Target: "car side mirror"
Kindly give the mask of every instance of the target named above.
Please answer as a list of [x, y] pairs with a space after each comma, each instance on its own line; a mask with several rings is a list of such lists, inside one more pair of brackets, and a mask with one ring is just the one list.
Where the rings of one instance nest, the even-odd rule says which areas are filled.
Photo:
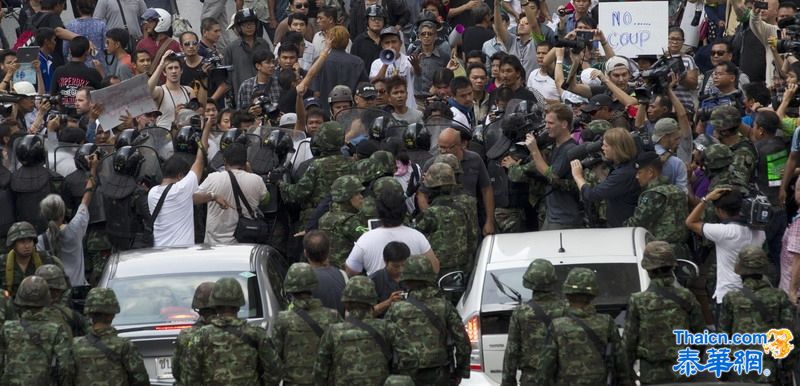
[[677, 264], [674, 272], [676, 279], [683, 287], [687, 287], [689, 281], [698, 277], [699, 277], [699, 267], [693, 262], [688, 260], [682, 259], [677, 259], [676, 262]]
[[466, 288], [465, 279], [465, 274], [461, 271], [455, 271], [447, 274], [441, 277], [438, 281], [438, 286], [443, 292], [448, 293], [457, 293], [459, 294], [464, 292]]

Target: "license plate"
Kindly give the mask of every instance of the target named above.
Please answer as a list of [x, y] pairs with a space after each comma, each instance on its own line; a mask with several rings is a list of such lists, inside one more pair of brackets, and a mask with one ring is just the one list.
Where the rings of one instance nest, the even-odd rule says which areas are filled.
[[158, 379], [173, 378], [171, 362], [172, 358], [170, 357], [159, 357], [155, 359], [156, 375]]

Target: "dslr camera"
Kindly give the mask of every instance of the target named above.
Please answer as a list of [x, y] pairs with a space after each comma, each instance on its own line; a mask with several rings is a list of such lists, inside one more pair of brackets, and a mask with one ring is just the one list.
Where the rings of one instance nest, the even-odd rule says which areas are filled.
[[576, 36], [575, 40], [561, 39], [557, 40], [554, 46], [557, 47], [571, 48], [573, 53], [578, 53], [582, 52], [585, 48], [591, 46], [594, 35], [594, 31], [576, 31]]

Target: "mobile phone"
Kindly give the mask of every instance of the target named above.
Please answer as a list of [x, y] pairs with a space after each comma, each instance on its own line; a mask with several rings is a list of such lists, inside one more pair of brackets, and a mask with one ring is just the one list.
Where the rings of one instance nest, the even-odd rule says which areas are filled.
[[17, 58], [19, 63], [30, 63], [38, 59], [38, 55], [40, 47], [38, 46], [32, 46], [28, 47], [22, 47], [17, 50]]
[[368, 228], [369, 230], [373, 230], [377, 228], [382, 227], [382, 223], [380, 219], [369, 219], [368, 222]]

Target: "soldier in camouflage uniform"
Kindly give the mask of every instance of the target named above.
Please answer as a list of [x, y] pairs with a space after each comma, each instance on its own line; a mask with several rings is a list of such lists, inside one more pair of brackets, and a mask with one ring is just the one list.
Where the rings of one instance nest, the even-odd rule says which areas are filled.
[[306, 263], [295, 263], [290, 267], [284, 282], [284, 290], [293, 299], [289, 310], [281, 311], [275, 321], [272, 332], [272, 342], [282, 362], [284, 373], [283, 386], [300, 385], [313, 385], [313, 378], [314, 363], [318, 350], [319, 341], [325, 330], [331, 325], [340, 322], [338, 311], [323, 307], [320, 300], [312, 297], [312, 293], [318, 286], [318, 280], [311, 266]]
[[423, 186], [427, 189], [430, 206], [419, 214], [414, 222], [414, 227], [425, 235], [440, 262], [439, 276], [455, 271], [462, 271], [469, 276], [470, 254], [464, 241], [467, 236], [467, 218], [461, 210], [454, 204], [452, 196], [446, 191], [439, 189], [443, 187], [450, 187], [456, 184], [455, 176], [453, 170], [449, 165], [442, 163], [435, 163], [430, 166], [423, 179]]
[[[721, 331], [731, 335], [737, 333], [763, 333], [772, 329], [791, 328], [794, 322], [793, 317], [795, 308], [784, 291], [780, 289], [772, 287], [766, 278], [768, 271], [769, 262], [766, 254], [760, 246], [751, 245], [743, 248], [739, 253], [734, 272], [742, 277], [743, 288], [729, 292], [724, 296], [719, 322]], [[752, 373], [738, 375], [733, 372], [729, 373], [731, 380], [746, 382], [768, 383], [779, 386], [778, 379], [777, 362], [770, 355], [764, 354], [763, 369], [772, 372], [769, 377]], [[759, 344], [754, 346], [731, 347], [731, 350], [748, 349], [763, 350]], [[781, 362], [781, 368], [791, 372], [791, 363]], [[793, 360], [792, 356], [781, 361]], [[792, 334], [797, 334], [796, 330], [792, 329]]]
[[263, 329], [249, 325], [236, 316], [240, 308], [246, 304], [241, 286], [235, 278], [225, 277], [216, 281], [212, 290], [209, 301], [211, 306], [215, 308], [218, 316], [211, 319], [210, 324], [202, 327], [191, 336], [182, 374], [186, 385], [278, 385], [282, 377], [279, 358], [269, 342]]
[[700, 305], [690, 290], [676, 286], [673, 273], [676, 262], [672, 245], [663, 241], [653, 241], [646, 245], [641, 266], [647, 271], [651, 281], [646, 291], [632, 294], [629, 300], [627, 316], [622, 341], [627, 356], [629, 372], [633, 370], [634, 361], [639, 359], [640, 383], [645, 384], [672, 383], [687, 380], [678, 376], [672, 369], [678, 354], [679, 347], [675, 345], [673, 330], [682, 329], [697, 332], [704, 330], [704, 323]]
[[358, 221], [363, 228], [359, 229], [362, 233], [367, 231], [368, 219], [378, 219], [377, 202], [377, 197], [384, 191], [391, 191], [395, 194], [402, 196], [405, 196], [402, 186], [394, 177], [380, 177], [371, 184], [369, 195], [364, 198], [364, 203], [359, 211], [359, 217]]
[[[578, 267], [570, 270], [561, 289], [569, 303], [566, 316], [554, 319], [551, 332], [552, 340], [542, 357], [545, 379], [552, 380], [552, 384], [559, 386], [591, 386], [611, 384], [632, 385], [631, 379], [627, 371], [624, 351], [620, 346], [620, 337], [617, 328], [609, 315], [597, 313], [591, 302], [598, 293], [598, 286], [594, 270]], [[614, 371], [613, 383], [607, 383], [610, 371]], [[612, 352], [607, 356], [608, 344], [612, 346]]]
[[302, 209], [299, 225], [305, 225], [312, 212], [316, 208], [329, 192], [333, 181], [340, 176], [351, 173], [353, 164], [352, 160], [341, 155], [341, 148], [344, 144], [344, 130], [339, 122], [325, 122], [320, 128], [319, 132], [312, 140], [312, 151], [315, 152], [315, 157], [304, 174], [297, 183], [291, 184], [281, 181], [279, 185], [281, 196], [286, 202], [299, 204]]
[[64, 273], [58, 266], [51, 264], [46, 264], [41, 266], [35, 271], [35, 275], [44, 278], [49, 286], [52, 303], [45, 309], [49, 316], [49, 321], [61, 323], [70, 334], [71, 338], [85, 335], [90, 327], [88, 320], [76, 311], [59, 301], [62, 297], [65, 291], [69, 289]]
[[44, 309], [51, 301], [47, 283], [43, 278], [31, 275], [21, 281], [14, 302], [20, 315], [20, 320], [6, 321], [0, 333], [0, 370], [0, 385], [71, 385], [73, 377], [75, 364], [72, 352], [72, 343], [68, 333], [61, 324], [47, 321]]
[[129, 339], [118, 336], [116, 331], [111, 325], [115, 315], [120, 312], [120, 307], [115, 294], [111, 288], [93, 288], [89, 293], [86, 299], [85, 310], [92, 320], [92, 327], [85, 337], [75, 338], [73, 350], [76, 366], [74, 382], [75, 386], [129, 385], [133, 386], [150, 384], [148, 376], [141, 355], [136, 347]]
[[329, 327], [322, 337], [314, 367], [314, 385], [346, 386], [359, 385], [378, 385], [384, 382], [390, 373], [409, 375], [417, 368], [417, 354], [404, 331], [396, 326], [387, 319], [374, 319], [373, 314], [373, 307], [378, 300], [373, 281], [364, 276], [356, 276], [349, 280], [342, 294], [342, 300], [348, 315], [345, 322], [334, 324]]
[[353, 245], [363, 233], [362, 218], [359, 214], [359, 209], [363, 206], [364, 200], [362, 193], [365, 189], [359, 178], [353, 175], [347, 175], [336, 178], [331, 187], [332, 204], [330, 210], [321, 217], [318, 226], [320, 230], [326, 231], [330, 238], [330, 264], [343, 270], [345, 261], [351, 250]]
[[470, 378], [469, 361], [471, 347], [464, 326], [458, 313], [450, 302], [444, 299], [436, 286], [437, 276], [429, 259], [421, 255], [412, 255], [407, 260], [400, 278], [401, 287], [409, 289], [407, 299], [392, 303], [384, 318], [396, 324], [399, 329], [405, 332], [418, 355], [419, 367], [414, 379], [416, 385], [438, 385], [458, 384], [462, 378]]
[[[448, 193], [452, 199], [453, 204], [463, 212], [467, 219], [467, 237], [465, 243], [470, 257], [468, 267], [468, 272], [472, 270], [473, 259], [471, 258], [477, 251], [478, 245], [482, 235], [479, 223], [477, 208], [477, 199], [465, 192], [463, 186], [460, 182], [460, 178], [463, 173], [460, 162], [456, 156], [452, 154], [439, 154], [434, 159], [433, 163], [444, 163], [450, 166], [453, 170], [455, 174], [456, 184], [448, 186], [443, 186], [439, 188], [442, 191]], [[498, 217], [496, 209], [496, 223], [504, 221]]]
[[63, 264], [57, 257], [49, 255], [46, 251], [40, 251], [36, 249], [37, 234], [32, 224], [25, 222], [17, 222], [10, 227], [7, 237], [7, 246], [11, 248], [10, 252], [6, 255], [0, 257], [0, 269], [4, 269], [0, 277], [0, 281], [2, 288], [12, 297], [14, 296], [18, 287], [23, 279], [34, 274], [37, 268], [44, 264], [54, 264], [63, 270]]
[[181, 330], [176, 340], [175, 347], [175, 351], [172, 362], [172, 373], [175, 380], [175, 384], [179, 386], [184, 385], [185, 376], [182, 372], [185, 367], [185, 362], [189, 344], [192, 338], [200, 328], [209, 324], [211, 319], [216, 315], [214, 308], [210, 304], [210, 295], [214, 286], [214, 282], [202, 282], [196, 289], [193, 298], [191, 308], [198, 314], [198, 318], [193, 326]]
[[710, 123], [714, 130], [715, 137], [719, 139], [721, 143], [729, 147], [733, 153], [732, 167], [731, 170], [734, 176], [736, 185], [747, 186], [754, 177], [757, 159], [756, 149], [750, 140], [740, 134], [739, 130], [741, 123], [741, 115], [736, 107], [732, 106], [721, 106], [713, 109], [710, 119]]
[[503, 364], [503, 371], [502, 386], [517, 386], [517, 370], [522, 372], [520, 384], [525, 385], [545, 385], [549, 383], [548, 379], [544, 378], [540, 361], [540, 356], [545, 346], [547, 336], [551, 327], [552, 319], [566, 315], [567, 304], [565, 300], [557, 291], [558, 282], [554, 267], [550, 261], [543, 259], [535, 259], [528, 267], [523, 277], [523, 287], [533, 290], [531, 301], [522, 304], [514, 310], [509, 324], [508, 337]]
[[677, 186], [669, 183], [666, 177], [661, 175], [662, 165], [661, 158], [654, 152], [644, 152], [639, 154], [634, 165], [637, 170], [636, 177], [640, 186], [643, 190], [639, 197], [636, 209], [633, 215], [625, 221], [625, 226], [638, 227], [644, 227], [654, 236], [654, 240], [665, 241], [673, 245], [675, 258], [687, 259], [691, 257], [686, 241], [688, 236], [686, 227], [684, 223], [688, 215], [688, 203], [686, 193]]
[[[607, 220], [607, 200], [603, 200], [596, 202], [587, 202], [583, 201], [583, 204], [586, 208], [586, 216], [590, 227], [605, 227]], [[603, 182], [610, 172], [609, 165], [597, 158], [591, 167], [584, 168], [584, 178], [588, 186], [597, 186]], [[593, 120], [585, 127], [597, 138], [601, 138], [606, 131], [613, 127], [607, 120]]]

